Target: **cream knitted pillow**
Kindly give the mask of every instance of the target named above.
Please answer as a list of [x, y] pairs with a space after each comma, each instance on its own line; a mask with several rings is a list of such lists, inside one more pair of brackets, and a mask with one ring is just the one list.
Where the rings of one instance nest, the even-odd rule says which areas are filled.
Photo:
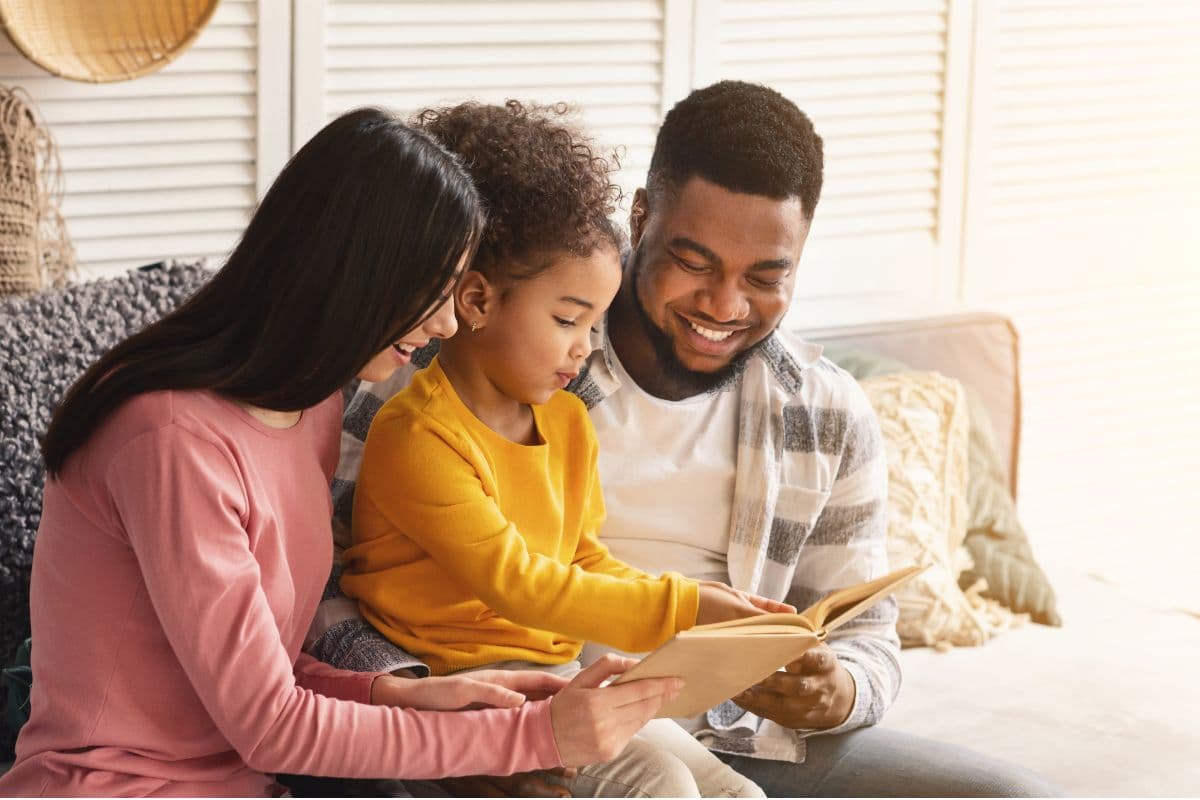
[[1012, 626], [1016, 615], [978, 594], [981, 587], [973, 587], [964, 593], [958, 586], [958, 573], [971, 562], [962, 546], [967, 526], [967, 469], [968, 421], [966, 396], [960, 383], [935, 372], [899, 372], [866, 379], [861, 383], [880, 421], [888, 459], [888, 556], [892, 566], [927, 562], [931, 566], [897, 593], [899, 607], [898, 633], [904, 645], [930, 645], [943, 648], [955, 645], [980, 645], [996, 632]]

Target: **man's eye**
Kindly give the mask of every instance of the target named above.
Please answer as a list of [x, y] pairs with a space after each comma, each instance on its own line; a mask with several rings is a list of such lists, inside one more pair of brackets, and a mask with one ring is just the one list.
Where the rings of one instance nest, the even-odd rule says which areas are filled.
[[761, 288], [771, 289], [779, 286], [782, 281], [778, 279], [774, 280], [760, 279], [750, 279], [752, 284]]
[[572, 320], [562, 318], [555, 316], [554, 318], [557, 324], [561, 327], [574, 327], [576, 323]]
[[696, 273], [702, 272], [706, 270], [706, 267], [694, 264], [676, 256], [675, 261], [680, 267], [686, 271]]

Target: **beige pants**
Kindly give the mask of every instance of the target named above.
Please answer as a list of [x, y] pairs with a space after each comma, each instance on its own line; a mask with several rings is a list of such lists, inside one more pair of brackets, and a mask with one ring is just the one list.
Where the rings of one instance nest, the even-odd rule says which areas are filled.
[[[753, 782], [724, 763], [675, 722], [668, 719], [657, 719], [651, 721], [633, 737], [624, 750], [614, 760], [579, 768], [576, 777], [562, 781], [574, 797], [766, 797], [763, 791]], [[578, 662], [550, 666], [508, 661], [479, 668], [500, 669], [538, 669], [571, 678], [580, 668]]]
[[612, 761], [580, 768], [575, 778], [564, 782], [574, 797], [765, 797], [764, 792], [753, 782], [724, 763], [676, 723], [668, 719], [657, 719], [650, 722], [633, 738], [622, 753]]

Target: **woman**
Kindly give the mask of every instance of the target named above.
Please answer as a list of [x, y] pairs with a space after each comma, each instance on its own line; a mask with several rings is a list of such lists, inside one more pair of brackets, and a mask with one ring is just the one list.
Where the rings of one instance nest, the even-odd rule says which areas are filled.
[[[360, 109], [333, 121], [295, 155], [268, 192], [224, 268], [182, 308], [114, 348], [74, 385], [55, 415], [43, 445], [48, 477], [31, 584], [34, 684], [30, 720], [18, 739], [16, 764], [0, 782], [4, 795], [268, 795], [281, 791], [270, 774], [284, 772], [349, 777], [435, 777], [574, 766], [610, 758], [678, 687], [676, 681], [646, 681], [619, 687], [596, 688], [625, 664], [615, 659], [587, 670], [569, 684], [541, 674], [495, 674], [421, 681], [335, 670], [300, 653], [300, 645], [321, 593], [331, 556], [329, 481], [337, 460], [342, 386], [355, 376], [378, 381], [409, 360], [413, 348], [456, 331], [449, 293], [471, 256], [482, 224], [477, 193], [454, 159], [429, 138], [377, 109]], [[503, 707], [450, 713], [417, 709], [459, 708], [473, 703]]]

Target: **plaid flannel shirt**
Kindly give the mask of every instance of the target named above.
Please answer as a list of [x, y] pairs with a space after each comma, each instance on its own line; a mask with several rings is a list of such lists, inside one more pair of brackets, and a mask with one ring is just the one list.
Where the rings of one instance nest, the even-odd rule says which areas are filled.
[[[749, 360], [740, 375], [741, 395], [735, 481], [727, 561], [731, 586], [805, 608], [830, 591], [879, 577], [887, 572], [886, 537], [887, 464], [877, 419], [853, 377], [820, 356], [820, 348], [777, 330]], [[709, 711], [697, 736], [714, 751], [803, 762], [807, 735], [842, 732], [878, 722], [895, 697], [900, 684], [899, 643], [895, 630], [897, 606], [891, 597], [831, 633], [828, 643], [854, 679], [856, 695], [849, 718], [836, 728], [823, 731], [792, 730], [753, 715], [728, 702]], [[307, 643], [310, 653], [346, 669], [385, 671], [406, 668], [424, 671], [423, 665], [375, 632], [336, 589], [337, 568]], [[339, 467], [334, 480], [335, 538], [345, 547], [355, 481], [369, 424], [385, 401], [407, 384], [413, 372], [430, 361], [435, 351], [429, 347], [386, 382], [361, 385], [346, 409]], [[597, 332], [587, 365], [569, 388], [591, 408], [620, 389], [603, 329]]]

